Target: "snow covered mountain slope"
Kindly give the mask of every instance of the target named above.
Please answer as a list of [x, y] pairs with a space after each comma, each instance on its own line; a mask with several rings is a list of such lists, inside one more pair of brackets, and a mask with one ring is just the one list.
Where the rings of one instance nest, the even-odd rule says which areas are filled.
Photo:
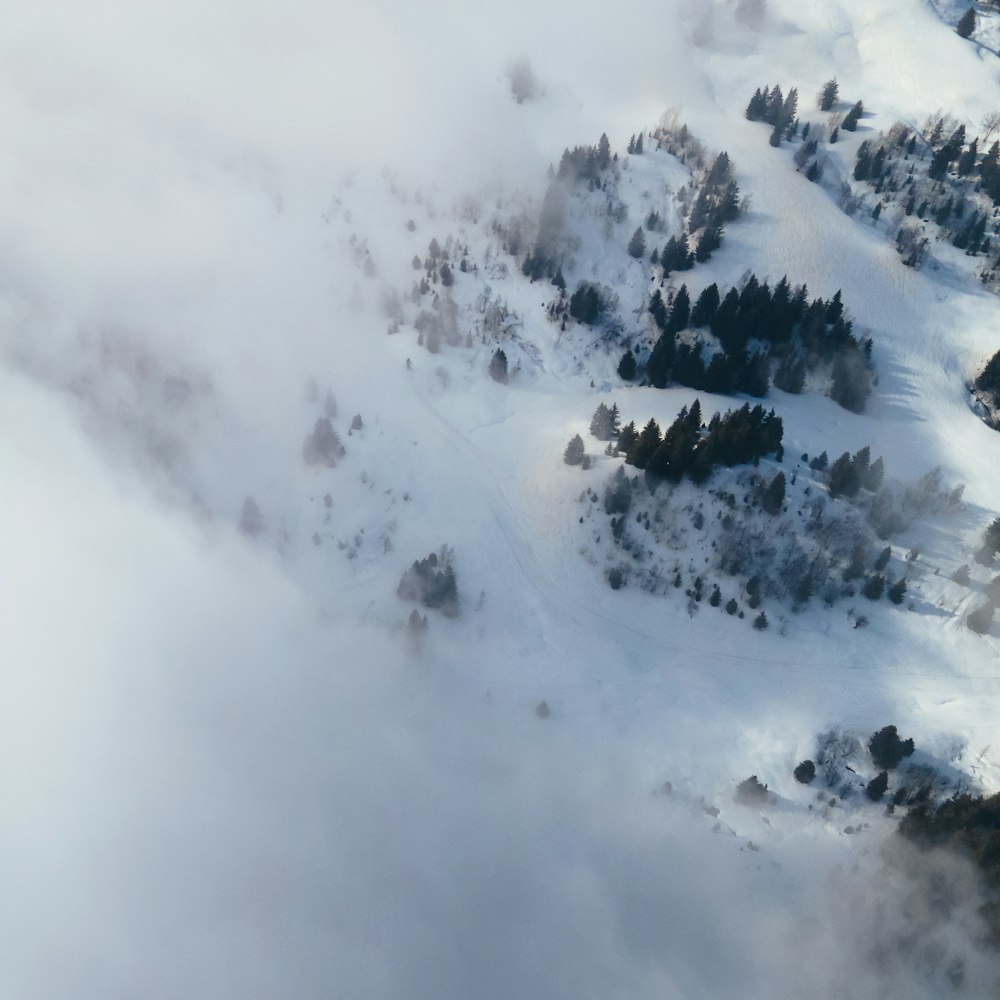
[[[978, 636], [965, 625], [992, 573], [972, 560], [1000, 506], [1000, 438], [971, 411], [966, 383], [997, 348], [1000, 302], [944, 253], [919, 272], [904, 267], [886, 231], [840, 209], [832, 176], [848, 178], [858, 144], [881, 129], [948, 110], [972, 132], [1000, 103], [996, 59], [949, 28], [950, 7], [916, 1], [629, 3], [616, 12], [512, 0], [488, 12], [464, 5], [176, 4], [138, 8], [109, 0], [82, 14], [68, 3], [13, 19], [0, 42], [5, 148], [0, 157], [0, 297], [5, 683], [2, 716], [2, 994], [14, 997], [701, 997], [996, 995], [997, 953], [981, 950], [976, 879], [960, 859], [912, 857], [889, 815], [861, 789], [878, 769], [852, 742], [892, 722], [948, 786], [999, 791], [1000, 629]], [[893, 572], [919, 547], [907, 610], [858, 596], [830, 607], [767, 602], [768, 630], [681, 595], [607, 586], [610, 524], [589, 498], [621, 463], [586, 434], [596, 404], [616, 402], [625, 421], [669, 423], [698, 397], [707, 416], [746, 398], [624, 383], [615, 372], [625, 342], [649, 342], [650, 266], [625, 252], [630, 233], [658, 205], [669, 237], [682, 225], [676, 199], [691, 169], [660, 150], [627, 157], [626, 141], [672, 108], [711, 153], [727, 150], [748, 206], [709, 261], [668, 279], [663, 289], [737, 286], [747, 271], [843, 299], [858, 332], [872, 337], [878, 382], [863, 414], [849, 413], [816, 390], [767, 396], [784, 423], [784, 458], [763, 458], [760, 473], [810, 476], [799, 456], [871, 449], [899, 484], [939, 467], [945, 485], [966, 484], [962, 508], [921, 520], [892, 542]], [[527, 279], [501, 242], [513, 219], [532, 227], [563, 148], [595, 143], [603, 131], [619, 156], [621, 216], [604, 223], [578, 198], [567, 281], [597, 280], [618, 295], [620, 327], [613, 333], [548, 318], [555, 287]], [[858, 131], [829, 146], [826, 185], [813, 184], [743, 111], [757, 86], [798, 87], [801, 121], [825, 122], [812, 97], [830, 77], [867, 111]], [[452, 550], [461, 614], [427, 611], [427, 631], [406, 627], [413, 605], [395, 596], [402, 572], [444, 545]], [[835, 784], [800, 785], [791, 772], [827, 732], [846, 755]], [[416, 322], [434, 297], [455, 302], [455, 345], [427, 352]], [[470, 265], [412, 300], [433, 238]], [[303, 442], [325, 414], [345, 449], [332, 468], [304, 463]], [[517, 104], [506, 73], [519, 56], [531, 61], [539, 93]], [[596, 460], [587, 471], [562, 463], [567, 439], [580, 432]], [[736, 786], [753, 773], [769, 788], [768, 806], [736, 803]], [[507, 307], [506, 334], [484, 329], [486, 301]], [[500, 343], [512, 367], [506, 385], [486, 373]], [[711, 532], [677, 558], [708, 558]], [[678, 519], [694, 493], [688, 484], [671, 494]], [[259, 525], [239, 516], [248, 495], [261, 513]], [[963, 562], [973, 566], [968, 586], [950, 579]]]

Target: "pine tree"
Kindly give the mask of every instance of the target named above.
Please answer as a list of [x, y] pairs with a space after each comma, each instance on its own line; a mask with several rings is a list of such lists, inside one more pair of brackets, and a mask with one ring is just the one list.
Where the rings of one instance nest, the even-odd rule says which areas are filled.
[[611, 161], [610, 152], [610, 145], [606, 133], [602, 133], [597, 146], [597, 168], [602, 170], [608, 167]]
[[638, 432], [633, 421], [631, 421], [621, 429], [618, 439], [618, 450], [623, 453], [627, 454], [634, 444], [638, 436]]
[[809, 784], [814, 780], [816, 772], [814, 761], [806, 759], [799, 763], [794, 770], [793, 774], [796, 780], [803, 784]]
[[837, 100], [839, 88], [837, 81], [834, 78], [827, 81], [824, 85], [818, 97], [818, 106], [821, 111], [828, 111], [832, 110]]
[[602, 402], [597, 406], [590, 425], [590, 433], [599, 440], [609, 441], [619, 433], [619, 420], [617, 404], [613, 404], [610, 408]]
[[899, 606], [903, 601], [905, 597], [907, 585], [905, 577], [893, 583], [889, 588], [887, 592], [889, 598], [892, 603]]
[[713, 283], [704, 289], [698, 298], [690, 314], [690, 325], [695, 328], [710, 326], [720, 305], [720, 296], [717, 284]]
[[568, 443], [564, 452], [563, 459], [566, 464], [571, 465], [583, 465], [585, 456], [585, 448], [584, 443], [580, 435], [576, 434]]
[[902, 740], [899, 736], [896, 725], [888, 725], [872, 735], [868, 743], [868, 748], [873, 761], [877, 767], [887, 770], [894, 770], [904, 757], [912, 756], [915, 750], [913, 739]]
[[831, 497], [835, 498], [841, 496], [854, 497], [860, 489], [860, 478], [849, 453], [845, 452], [830, 466], [829, 477], [829, 492]]
[[675, 296], [667, 327], [668, 332], [679, 332], [688, 327], [690, 318], [690, 299], [686, 284], [682, 284]]
[[631, 350], [626, 350], [619, 363], [618, 368], [618, 375], [625, 381], [633, 381], [636, 377], [637, 371], [635, 358]]
[[629, 255], [636, 259], [640, 259], [644, 256], [646, 248], [645, 238], [642, 227], [639, 225], [633, 234], [628, 244], [627, 251]]
[[700, 263], [709, 260], [712, 253], [721, 246], [723, 234], [721, 226], [716, 222], [710, 222], [703, 231], [699, 239], [694, 258]]
[[497, 382], [506, 384], [508, 380], [508, 364], [506, 354], [501, 348], [497, 348], [491, 359], [489, 367], [489, 374]]
[[976, 27], [976, 16], [974, 7], [970, 7], [958, 22], [955, 29], [961, 38], [970, 38]]
[[863, 113], [863, 104], [860, 99], [846, 115], [841, 125], [844, 130], [854, 132], [856, 130]]
[[662, 442], [662, 437], [660, 429], [655, 419], [651, 418], [636, 439], [634, 443], [628, 450], [626, 461], [637, 468], [644, 469], [652, 456]]
[[1000, 393], [1000, 351], [997, 351], [990, 359], [982, 372], [975, 380], [975, 387], [981, 391], [996, 395]]
[[885, 793], [888, 787], [888, 775], [886, 771], [882, 769], [867, 785], [865, 791], [868, 798], [874, 802], [879, 801]]
[[766, 88], [763, 94], [759, 88], [757, 88], [748, 105], [745, 112], [745, 117], [751, 121], [759, 121], [763, 119], [766, 112], [767, 104]]
[[771, 516], [776, 516], [780, 514], [785, 497], [786, 483], [784, 473], [780, 470], [772, 480], [762, 495], [761, 504], [762, 509]]

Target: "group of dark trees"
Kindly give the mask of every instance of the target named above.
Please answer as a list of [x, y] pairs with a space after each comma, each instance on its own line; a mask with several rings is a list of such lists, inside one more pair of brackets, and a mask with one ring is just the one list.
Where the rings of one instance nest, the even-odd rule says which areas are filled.
[[446, 545], [437, 553], [433, 552], [423, 559], [416, 560], [409, 569], [404, 572], [397, 588], [397, 595], [406, 600], [416, 601], [429, 608], [437, 609], [447, 616], [453, 617], [458, 614], [459, 609], [456, 574], [452, 564], [452, 552]]
[[[842, 496], [850, 498], [855, 497], [863, 489], [874, 494], [881, 488], [884, 476], [884, 464], [881, 456], [872, 463], [869, 446], [865, 446], [852, 456], [849, 452], [845, 452], [828, 467], [828, 486], [830, 496], [834, 498]], [[814, 469], [825, 468], [825, 451], [818, 459], [814, 459], [813, 463], [822, 462], [821, 466], [813, 464]]]
[[[965, 126], [939, 116], [928, 120], [922, 134], [901, 123], [896, 123], [888, 132], [860, 144], [853, 172], [854, 179], [869, 184], [881, 198], [872, 213], [876, 218], [885, 203], [898, 202], [907, 217], [925, 223], [934, 222], [943, 237], [970, 256], [989, 255], [998, 227], [994, 217], [1000, 202], [1000, 142], [995, 142], [984, 151], [978, 135], [968, 142]], [[983, 275], [986, 282], [997, 269], [995, 262]]]
[[988, 928], [988, 943], [995, 948], [1000, 947], [1000, 793], [986, 797], [960, 793], [937, 805], [926, 802], [917, 803], [900, 822], [898, 832], [921, 848], [948, 848], [973, 861], [982, 876], [981, 884], [988, 898], [978, 909]]
[[748, 403], [739, 409], [715, 414], [706, 426], [702, 421], [700, 401], [696, 400], [690, 409], [684, 407], [664, 434], [653, 418], [639, 432], [632, 421], [622, 429], [618, 438], [617, 449], [624, 454], [626, 463], [645, 471], [648, 477], [677, 483], [687, 474], [696, 485], [703, 483], [717, 465], [732, 466], [759, 461], [765, 454], [780, 453], [783, 433], [782, 421], [773, 410], [768, 412], [759, 404], [753, 407]]
[[[706, 286], [693, 306], [685, 284], [665, 303], [658, 289], [652, 295], [648, 309], [661, 333], [646, 363], [646, 378], [651, 385], [662, 388], [672, 382], [715, 393], [745, 392], [758, 398], [766, 395], [772, 378], [777, 387], [794, 394], [803, 391], [806, 372], [826, 363], [832, 365], [831, 398], [852, 412], [861, 412], [871, 391], [871, 339], [859, 341], [852, 332], [852, 322], [846, 318], [839, 290], [828, 302], [820, 298], [810, 300], [805, 286], [792, 287], [785, 276], [772, 288], [752, 274], [740, 290], [733, 286], [721, 298], [717, 284]], [[689, 342], [679, 341], [678, 334], [687, 328], [711, 330], [721, 348], [705, 361], [706, 345], [699, 337]]]
[[[792, 140], [801, 133], [803, 139], [807, 139], [810, 128], [809, 123], [802, 127], [798, 115], [798, 90], [793, 87], [785, 95], [779, 84], [772, 87], [757, 88], [747, 105], [744, 116], [751, 121], [760, 121], [773, 126], [769, 142], [774, 147], [780, 146], [782, 142]], [[837, 130], [855, 131], [863, 114], [863, 103], [859, 100], [847, 112], [831, 134], [830, 141], [835, 143]], [[825, 83], [818, 97], [818, 107], [824, 111], [832, 111], [836, 104], [840, 86], [834, 78]]]
[[979, 392], [985, 395], [994, 407], [1000, 406], [1000, 351], [997, 351], [989, 360], [981, 373], [975, 379], [974, 386]]
[[617, 403], [609, 407], [602, 401], [597, 407], [591, 421], [590, 428], [591, 435], [602, 441], [609, 441], [619, 436], [620, 430], [620, 418]]
[[799, 124], [797, 115], [798, 107], [798, 93], [796, 88], [791, 88], [786, 96], [779, 85], [775, 85], [773, 89], [765, 86], [762, 91], [759, 87], [750, 99], [744, 115], [750, 121], [762, 121], [772, 126], [770, 144], [775, 147], [798, 132]]

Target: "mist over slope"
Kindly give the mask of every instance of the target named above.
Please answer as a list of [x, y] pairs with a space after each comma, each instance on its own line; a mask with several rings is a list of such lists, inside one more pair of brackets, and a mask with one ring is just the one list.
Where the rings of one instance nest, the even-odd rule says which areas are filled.
[[[915, 740], [921, 762], [965, 786], [997, 792], [998, 634], [976, 635], [964, 624], [983, 587], [951, 581], [1000, 507], [1000, 438], [971, 411], [966, 384], [996, 348], [1000, 302], [943, 252], [919, 272], [904, 267], [886, 232], [841, 210], [834, 185], [813, 185], [743, 112], [757, 86], [798, 87], [802, 120], [819, 120], [813, 96], [836, 76], [846, 105], [864, 99], [862, 129], [829, 148], [846, 179], [858, 143], [899, 119], [915, 127], [940, 108], [975, 130], [1000, 104], [996, 64], [922, 2], [627, 3], [615, 12], [511, 0], [488, 11], [452, 2], [355, 8], [308, 2], [129, 5], [107, 0], [82, 12], [63, 2], [11, 19], [0, 42], [5, 143], [0, 158], [0, 289], [5, 685], [1, 711], [4, 906], [0, 992], [15, 997], [429, 997], [988, 996], [997, 988], [997, 954], [981, 950], [976, 881], [959, 859], [911, 857], [884, 808], [836, 787], [799, 785], [791, 771], [831, 728], [862, 740], [890, 721]], [[581, 499], [622, 463], [588, 438], [592, 469], [565, 466], [561, 453], [601, 401], [618, 403], [624, 421], [669, 423], [698, 397], [709, 415], [746, 399], [623, 383], [615, 374], [621, 349], [576, 323], [563, 331], [544, 314], [554, 292], [499, 249], [493, 221], [536, 216], [563, 149], [607, 137], [622, 166], [629, 219], [580, 239], [574, 267], [616, 288], [627, 333], [641, 339], [648, 275], [621, 249], [647, 201], [671, 198], [690, 175], [680, 160], [626, 157], [627, 140], [672, 110], [712, 153], [727, 150], [748, 206], [711, 259], [688, 274], [692, 290], [784, 276], [828, 300], [840, 288], [858, 330], [872, 337], [878, 382], [863, 414], [849, 413], [816, 391], [767, 397], [784, 422], [787, 474], [802, 455], [871, 449], [902, 482], [939, 467], [945, 484], [966, 484], [962, 509], [893, 541], [895, 565], [920, 548], [912, 612], [864, 601], [796, 613], [775, 601], [767, 631], [680, 597], [606, 585], [608, 530], [581, 523]], [[462, 348], [422, 349], [410, 293], [431, 240], [452, 237], [478, 269], [454, 282]], [[428, 614], [426, 632], [406, 627], [413, 606], [395, 595], [402, 572], [445, 545], [453, 551], [460, 615]], [[473, 323], [485, 286], [521, 319], [505, 346], [521, 371], [504, 386], [486, 374], [495, 345]], [[325, 413], [344, 448], [332, 468], [303, 462], [303, 442]], [[733, 792], [752, 773], [770, 788], [768, 807], [737, 804]], [[539, 85], [529, 101], [512, 100], [510, 71], [527, 59]], [[248, 495], [261, 513], [253, 531], [239, 530]], [[402, 327], [386, 334], [393, 292], [402, 300]]]

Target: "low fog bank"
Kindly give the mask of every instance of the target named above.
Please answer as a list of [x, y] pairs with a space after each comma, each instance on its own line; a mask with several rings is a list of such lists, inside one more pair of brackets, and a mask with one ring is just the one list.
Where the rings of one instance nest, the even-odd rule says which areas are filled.
[[[4, 441], [5, 515], [20, 530], [4, 535], [6, 686], [2, 722], [5, 822], [0, 865], [8, 901], [3, 921], [0, 991], [14, 997], [160, 997], [467, 997], [669, 997], [811, 995], [941, 996], [942, 968], [963, 976], [969, 996], [986, 995], [993, 964], [973, 954], [959, 924], [940, 926], [941, 899], [967, 924], [969, 889], [946, 867], [921, 888], [880, 858], [889, 829], [878, 822], [851, 837], [819, 818], [775, 827], [782, 815], [731, 804], [711, 755], [699, 765], [679, 742], [650, 770], [676, 779], [671, 795], [637, 774], [636, 761], [649, 757], [648, 732], [594, 730], [597, 716], [538, 718], [530, 706], [487, 695], [470, 678], [466, 651], [442, 642], [418, 658], [403, 639], [343, 618], [325, 624], [267, 556], [232, 537], [206, 536], [112, 476], [66, 412], [28, 382], [3, 378], [3, 416], [33, 428], [21, 442]], [[480, 670], [503, 676], [501, 649]], [[704, 811], [702, 796], [722, 804], [719, 816]]]

